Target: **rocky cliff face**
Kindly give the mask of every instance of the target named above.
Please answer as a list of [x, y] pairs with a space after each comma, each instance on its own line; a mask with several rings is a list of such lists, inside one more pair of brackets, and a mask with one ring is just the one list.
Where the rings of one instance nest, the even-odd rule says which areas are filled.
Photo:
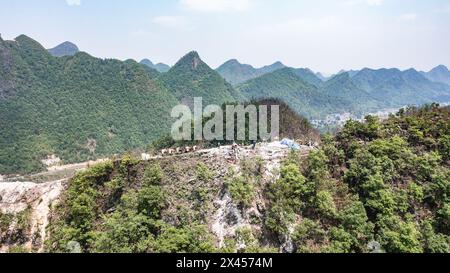
[[46, 237], [46, 228], [48, 224], [49, 215], [51, 207], [57, 202], [59, 196], [63, 190], [64, 180], [56, 181], [38, 184], [29, 182], [0, 182], [0, 252], [16, 251], [20, 250], [27, 251], [34, 251], [38, 252], [43, 250], [43, 243]]

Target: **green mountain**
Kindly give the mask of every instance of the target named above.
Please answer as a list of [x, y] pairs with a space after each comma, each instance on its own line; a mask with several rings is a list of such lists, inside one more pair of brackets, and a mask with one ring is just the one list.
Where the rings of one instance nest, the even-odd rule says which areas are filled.
[[[271, 65], [260, 68], [255, 68], [251, 65], [239, 63], [236, 59], [233, 59], [228, 61], [222, 65], [218, 68], [216, 70], [220, 75], [233, 85], [237, 85], [275, 71], [287, 67], [279, 61]], [[321, 78], [308, 68], [298, 68], [293, 70], [296, 74], [307, 82], [316, 86], [320, 86], [323, 82]]]
[[320, 79], [323, 81], [327, 81], [329, 78], [330, 77], [325, 77], [321, 72], [317, 72], [315, 75]]
[[329, 80], [322, 84], [322, 90], [325, 94], [329, 96], [338, 98], [349, 102], [359, 115], [368, 112], [378, 110], [383, 107], [382, 102], [378, 101], [372, 97], [369, 93], [364, 90], [360, 89], [352, 80], [349, 73], [345, 72], [335, 76]]
[[[345, 71], [347, 70], [343, 70], [339, 71], [337, 75], [341, 74], [348, 73], [350, 77], [354, 77], [359, 71], [360, 70], [351, 70]], [[333, 77], [336, 76], [335, 74]]]
[[228, 61], [215, 70], [232, 85], [236, 85], [244, 82], [248, 80], [256, 78], [265, 74], [270, 73], [277, 70], [285, 67], [281, 62], [277, 62], [271, 65], [260, 68], [254, 68], [253, 66], [246, 64], [240, 64], [237, 60], [233, 59]]
[[278, 61], [274, 63], [273, 64], [262, 67], [258, 69], [257, 70], [261, 72], [263, 75], [269, 73], [270, 73], [283, 68], [286, 68], [286, 66], [282, 63]]
[[159, 78], [169, 90], [173, 93], [176, 98], [185, 104], [191, 106], [194, 97], [203, 97], [203, 105], [214, 104], [220, 105], [226, 102], [242, 101], [243, 96], [237, 91], [224, 79], [215, 71], [202, 61], [197, 52], [194, 51], [189, 53], [178, 61], [167, 73], [162, 74]]
[[[358, 72], [342, 73], [324, 82], [310, 70], [288, 68], [279, 62], [259, 69], [231, 60], [215, 71], [202, 61], [196, 52], [191, 52], [182, 58], [167, 73], [160, 73], [149, 65], [153, 63], [144, 60], [140, 64], [132, 60], [123, 61], [94, 58], [86, 53], [70, 51], [70, 43], [60, 46], [57, 53], [47, 50], [30, 38], [23, 35], [10, 42], [0, 39], [0, 173], [32, 172], [43, 168], [41, 160], [50, 155], [56, 155], [66, 163], [78, 162], [110, 155], [142, 147], [162, 136], [168, 134], [172, 121], [169, 114], [173, 106], [181, 102], [191, 106], [194, 97], [203, 97], [204, 105], [248, 101], [255, 99], [278, 99], [284, 101], [297, 113], [310, 119], [320, 119], [329, 114], [348, 112], [360, 114], [392, 107], [433, 102], [450, 102], [450, 86], [437, 81], [443, 81], [448, 70], [442, 66], [435, 68], [425, 76], [414, 69], [403, 71], [396, 69], [364, 69]], [[233, 82], [240, 82], [250, 77], [251, 79], [234, 87], [221, 76], [219, 72]], [[429, 79], [433, 76], [435, 81]]]
[[394, 107], [410, 104], [418, 105], [431, 102], [441, 102], [450, 100], [450, 87], [444, 84], [432, 82], [426, 78], [416, 70], [412, 69], [401, 71], [397, 69], [382, 69], [376, 70], [365, 68], [355, 75], [352, 79], [360, 88], [368, 92], [376, 99], [386, 102], [386, 105]]
[[433, 82], [438, 82], [450, 85], [450, 72], [447, 67], [443, 65], [439, 65], [427, 73], [423, 73], [423, 75]]
[[249, 99], [274, 98], [284, 101], [294, 110], [298, 113], [310, 119], [320, 118], [329, 113], [334, 113], [349, 105], [349, 103], [341, 99], [324, 94], [319, 88], [307, 82], [297, 75], [294, 69], [288, 68], [284, 68], [276, 71], [248, 81], [236, 87]]
[[301, 78], [307, 82], [316, 86], [316, 87], [320, 87], [323, 83], [323, 80], [317, 76], [314, 72], [307, 68], [300, 68], [298, 69], [294, 69], [294, 72]]
[[59, 58], [54, 57], [38, 43], [23, 35], [12, 41], [0, 41], [0, 173], [30, 172], [42, 169], [41, 159], [53, 154], [61, 158], [64, 163], [78, 162], [110, 155], [145, 146], [152, 141], [170, 132], [170, 109], [179, 102], [156, 78], [152, 78], [145, 67], [133, 61], [104, 60], [95, 58], [85, 53]]
[[216, 71], [231, 84], [235, 85], [257, 77], [261, 75], [253, 66], [239, 63], [237, 60], [233, 59], [228, 61], [219, 67]]
[[140, 63], [149, 67], [156, 70], [161, 73], [165, 73], [169, 71], [170, 70], [170, 66], [163, 63], [154, 64], [154, 63], [147, 59], [143, 59]]
[[78, 47], [74, 44], [70, 42], [67, 41], [51, 49], [48, 49], [48, 50], [51, 55], [55, 57], [72, 56], [79, 52], [79, 51]]

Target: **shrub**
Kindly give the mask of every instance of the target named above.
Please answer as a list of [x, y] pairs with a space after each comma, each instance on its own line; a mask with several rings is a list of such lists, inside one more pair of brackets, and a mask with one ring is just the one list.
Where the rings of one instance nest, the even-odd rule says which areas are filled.
[[143, 183], [142, 183], [144, 187], [149, 186], [157, 186], [161, 185], [164, 175], [163, 171], [160, 166], [155, 164], [156, 165], [153, 165], [147, 166], [144, 172], [143, 179]]
[[156, 219], [160, 217], [161, 210], [166, 207], [166, 202], [165, 195], [161, 188], [157, 186], [149, 186], [145, 187], [138, 191], [137, 196], [138, 194], [138, 206], [137, 211], [151, 218]]
[[291, 206], [287, 205], [285, 200], [280, 200], [276, 201], [273, 201], [270, 207], [266, 213], [266, 219], [265, 223], [268, 229], [278, 234], [284, 234], [288, 232], [291, 225], [295, 222], [296, 218], [296, 214], [294, 210]]
[[252, 181], [248, 180], [241, 176], [233, 178], [232, 178], [230, 182], [227, 183], [227, 187], [233, 200], [239, 205], [245, 207], [251, 205], [254, 199], [254, 186]]
[[5, 232], [11, 225], [14, 219], [14, 215], [10, 214], [5, 214], [0, 211], [0, 233]]
[[94, 244], [93, 249], [94, 252], [105, 253], [144, 253], [149, 252], [152, 250], [154, 243], [154, 235], [157, 230], [157, 222], [141, 214], [137, 214], [130, 211], [118, 211], [104, 219], [103, 230], [99, 232]]
[[212, 180], [214, 176], [214, 172], [213, 172], [202, 162], [201, 162], [197, 165], [196, 170], [197, 179], [201, 181], [208, 182]]
[[335, 216], [337, 211], [334, 202], [333, 197], [331, 193], [326, 191], [321, 191], [317, 193], [315, 200], [315, 206], [318, 212], [328, 217], [333, 217]]
[[299, 252], [317, 252], [323, 243], [326, 237], [326, 232], [319, 223], [307, 218], [304, 218], [301, 223], [296, 226], [294, 231], [292, 235], [292, 239], [296, 246]]
[[424, 247], [424, 251], [428, 253], [449, 253], [450, 251], [449, 247], [450, 245], [450, 237], [443, 234], [439, 234], [435, 232], [431, 222], [430, 220], [425, 220], [422, 224], [422, 235], [423, 235], [422, 239]]
[[215, 251], [212, 235], [208, 232], [207, 227], [197, 224], [193, 224], [182, 228], [178, 228], [170, 226], [163, 226], [161, 233], [157, 238], [155, 242], [154, 251], [158, 253], [206, 253], [215, 252]]
[[365, 252], [367, 244], [373, 239], [374, 224], [369, 221], [366, 211], [362, 202], [358, 201], [353, 201], [343, 208], [338, 214], [338, 219], [340, 220], [341, 224], [345, 231], [352, 235], [353, 240], [352, 245], [352, 251], [357, 252]]
[[420, 240], [421, 235], [419, 231], [414, 223], [410, 221], [405, 222], [401, 220], [398, 216], [382, 216], [378, 222], [380, 229], [378, 236], [378, 240], [386, 251], [392, 253], [419, 253], [423, 252]]

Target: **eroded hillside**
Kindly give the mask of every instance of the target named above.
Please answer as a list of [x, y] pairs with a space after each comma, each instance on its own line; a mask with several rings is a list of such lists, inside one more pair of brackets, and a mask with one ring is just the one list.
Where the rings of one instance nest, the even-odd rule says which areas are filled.
[[[229, 146], [175, 156], [155, 157], [148, 161], [140, 161], [128, 157], [116, 162], [111, 161], [97, 165], [87, 171], [81, 172], [68, 183], [61, 181], [49, 182], [40, 184], [19, 182], [15, 183], [5, 182], [0, 184], [2, 220], [2, 251], [43, 251], [43, 240], [48, 239], [47, 251], [68, 251], [69, 242], [80, 243], [83, 249], [94, 251], [107, 251], [110, 246], [104, 245], [106, 238], [97, 238], [98, 234], [84, 235], [76, 239], [71, 236], [87, 230], [108, 231], [108, 221], [119, 221], [119, 214], [125, 213], [124, 203], [132, 202], [126, 199], [138, 197], [143, 191], [150, 195], [145, 197], [147, 206], [141, 213], [156, 216], [157, 226], [161, 225], [165, 228], [187, 225], [194, 225], [209, 234], [212, 249], [224, 248], [237, 233], [251, 231], [256, 234], [262, 234], [266, 232], [260, 225], [266, 206], [264, 191], [268, 183], [273, 183], [278, 177], [281, 163], [290, 151], [287, 147], [274, 144], [261, 144], [254, 150], [249, 147], [241, 147], [237, 153]], [[122, 246], [111, 251], [125, 252], [136, 251], [137, 245]], [[91, 235], [101, 241], [93, 247], [88, 243]], [[54, 236], [48, 237], [44, 228], [50, 220], [53, 224], [48, 228]], [[278, 247], [269, 240], [263, 243], [268, 247]], [[302, 154], [306, 156], [310, 148], [304, 146]], [[157, 196], [158, 204], [153, 204], [151, 199]], [[16, 223], [17, 219], [21, 219], [23, 227]], [[62, 234], [72, 229], [68, 226], [73, 228], [74, 233]], [[60, 197], [63, 205], [56, 206]], [[116, 223], [109, 228], [119, 227], [120, 223]], [[102, 222], [103, 217], [109, 218], [106, 222]], [[76, 233], [74, 225], [80, 228]], [[245, 247], [245, 242], [241, 242], [241, 247]], [[89, 215], [89, 210], [95, 214]]]

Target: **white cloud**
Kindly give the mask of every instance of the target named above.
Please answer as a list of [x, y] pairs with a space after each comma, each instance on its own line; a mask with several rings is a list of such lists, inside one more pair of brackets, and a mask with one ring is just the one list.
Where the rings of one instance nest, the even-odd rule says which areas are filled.
[[153, 19], [153, 23], [163, 27], [181, 30], [192, 30], [193, 28], [189, 21], [184, 17], [180, 16], [158, 16], [154, 18]]
[[413, 21], [417, 19], [418, 15], [414, 13], [406, 13], [408, 14], [404, 14], [400, 15], [399, 20], [402, 21]]
[[206, 12], [213, 12], [234, 11], [243, 11], [249, 9], [253, 4], [254, 0], [180, 0], [180, 4], [184, 7], [191, 10]]
[[70, 6], [80, 6], [81, 4], [81, 0], [66, 0], [66, 3]]

